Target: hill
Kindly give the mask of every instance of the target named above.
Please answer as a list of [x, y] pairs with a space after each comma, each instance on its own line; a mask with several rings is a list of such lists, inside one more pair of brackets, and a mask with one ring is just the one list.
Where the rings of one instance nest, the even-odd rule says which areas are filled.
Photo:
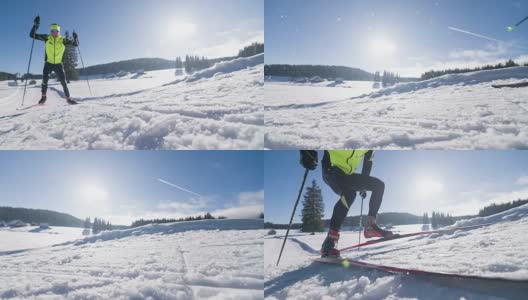
[[83, 227], [83, 221], [71, 215], [50, 210], [34, 209], [23, 208], [5, 207], [0, 207], [0, 220], [7, 221], [17, 220], [21, 220], [27, 223], [47, 223], [51, 226], [78, 227]]

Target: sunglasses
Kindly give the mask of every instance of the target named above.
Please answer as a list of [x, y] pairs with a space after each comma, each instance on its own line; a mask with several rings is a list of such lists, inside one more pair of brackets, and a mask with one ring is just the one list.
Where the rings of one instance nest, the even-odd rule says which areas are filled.
[[51, 33], [59, 33], [59, 31], [57, 30], [51, 30]]

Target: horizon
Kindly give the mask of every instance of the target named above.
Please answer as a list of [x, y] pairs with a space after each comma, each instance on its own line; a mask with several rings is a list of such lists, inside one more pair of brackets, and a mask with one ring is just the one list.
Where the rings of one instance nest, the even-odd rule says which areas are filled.
[[[48, 24], [57, 23], [61, 25], [61, 34], [77, 30], [85, 65], [90, 66], [139, 58], [159, 58], [174, 60], [176, 56], [195, 55], [217, 58], [237, 55], [238, 50], [254, 42], [264, 42], [264, 28], [261, 1], [226, 0], [221, 3], [213, 0], [189, 1], [158, 0], [149, 2], [134, 0], [124, 2], [96, 0], [89, 2], [72, 2], [64, 0], [57, 0], [51, 5], [38, 0], [4, 1], [0, 13], [0, 23], [5, 28], [12, 28], [5, 33], [5, 37], [15, 46], [4, 49], [3, 54], [0, 58], [0, 70], [9, 73], [26, 73], [32, 40], [28, 34], [33, 24], [33, 19], [38, 13], [41, 17], [41, 23], [37, 33], [48, 33]], [[36, 41], [30, 73], [37, 74], [41, 72], [44, 59], [44, 48], [42, 42]], [[223, 13], [217, 14], [220, 9]]]
[[[510, 33], [506, 26], [511, 26], [528, 14], [528, 5], [514, 0], [487, 0], [485, 5], [481, 5], [483, 1], [471, 0], [461, 1], [449, 0], [426, 2], [416, 0], [406, 1], [375, 0], [366, 2], [337, 0], [330, 5], [323, 2], [311, 2], [268, 0], [265, 4], [265, 34], [268, 41], [267, 48], [266, 64], [319, 65], [329, 65], [352, 66], [372, 73], [385, 70], [397, 73], [405, 77], [417, 77], [430, 70], [461, 68], [474, 68], [490, 64], [503, 63], [510, 59], [522, 64], [528, 62], [528, 26], [521, 26]], [[304, 7], [300, 11], [297, 7]]]
[[[7, 151], [0, 158], [0, 164], [5, 167], [0, 170], [0, 198], [3, 206], [50, 210], [68, 214], [83, 220], [87, 217], [98, 217], [120, 225], [130, 224], [137, 219], [174, 218], [202, 215], [208, 212], [215, 216], [224, 216], [231, 219], [242, 218], [256, 218], [264, 209], [264, 196], [262, 175], [257, 172], [248, 177], [244, 170], [249, 167], [255, 170], [262, 168], [262, 153], [252, 151], [232, 151], [146, 152], [138, 151], [122, 152], [118, 151], [102, 152], [78, 151], [69, 152], [49, 151], [28, 152], [24, 151]], [[27, 189], [27, 180], [32, 182], [31, 188]], [[8, 170], [18, 170], [14, 174]]]

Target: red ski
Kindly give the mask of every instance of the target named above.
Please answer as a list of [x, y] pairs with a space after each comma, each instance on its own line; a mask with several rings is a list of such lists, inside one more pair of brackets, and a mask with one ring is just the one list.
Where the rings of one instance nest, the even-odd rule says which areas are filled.
[[410, 237], [422, 235], [427, 235], [437, 233], [449, 232], [458, 230], [462, 230], [476, 228], [486, 226], [494, 223], [488, 223], [484, 224], [467, 226], [463, 226], [450, 228], [434, 230], [430, 231], [424, 231], [405, 234], [396, 234], [392, 236], [368, 241], [348, 247], [339, 250], [342, 252], [353, 249], [374, 244], [380, 243], [393, 240]]

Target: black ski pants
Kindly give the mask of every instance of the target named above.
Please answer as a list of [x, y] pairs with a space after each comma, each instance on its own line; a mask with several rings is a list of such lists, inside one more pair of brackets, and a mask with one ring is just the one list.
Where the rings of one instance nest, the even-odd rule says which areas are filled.
[[369, 216], [376, 216], [382, 203], [385, 185], [380, 179], [370, 176], [366, 176], [359, 174], [346, 175], [338, 168], [333, 167], [326, 170], [323, 167], [323, 179], [340, 197], [334, 207], [333, 214], [330, 223], [330, 229], [339, 231], [347, 215], [349, 210], [355, 199], [357, 192], [362, 191], [372, 191], [369, 203]]
[[63, 64], [51, 64], [47, 62], [46, 62], [44, 66], [43, 73], [43, 77], [42, 84], [41, 88], [42, 94], [46, 94], [47, 92], [49, 77], [51, 73], [51, 72], [55, 72], [63, 88], [65, 97], [69, 99], [70, 95], [66, 82], [65, 72], [64, 71]]

